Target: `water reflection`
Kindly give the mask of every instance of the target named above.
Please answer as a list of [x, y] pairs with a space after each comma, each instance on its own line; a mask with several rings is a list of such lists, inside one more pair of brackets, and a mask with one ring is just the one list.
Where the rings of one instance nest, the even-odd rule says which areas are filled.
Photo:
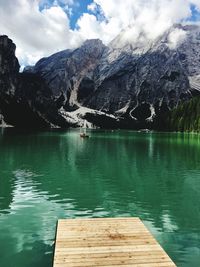
[[[54, 239], [56, 222], [58, 218], [124, 216], [138, 216], [142, 218], [147, 226], [157, 238], [179, 266], [199, 266], [195, 264], [200, 261], [200, 239], [199, 233], [200, 223], [200, 139], [198, 135], [186, 134], [147, 134], [124, 131], [107, 132], [99, 131], [92, 131], [88, 140], [80, 139], [77, 131], [59, 132], [21, 133], [9, 128], [0, 135], [0, 227], [2, 231], [0, 235], [0, 244], [4, 244], [3, 253], [0, 262], [0, 266], [12, 266], [12, 262], [9, 263], [9, 259], [14, 258], [17, 266], [50, 266], [53, 248], [52, 243]], [[30, 255], [39, 255], [30, 260]]]

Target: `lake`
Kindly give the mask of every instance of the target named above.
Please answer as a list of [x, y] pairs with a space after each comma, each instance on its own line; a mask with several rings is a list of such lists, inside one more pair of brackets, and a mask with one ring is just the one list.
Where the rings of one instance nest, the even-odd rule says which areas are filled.
[[89, 132], [91, 138], [85, 139], [80, 139], [78, 130], [37, 132], [24, 132], [11, 129], [0, 129], [0, 267], [47, 267], [52, 266], [55, 233], [57, 219], [62, 218], [95, 217], [117, 217], [136, 216], [140, 217], [148, 228], [179, 267], [200, 267], [200, 135], [194, 134], [168, 133], [141, 133], [130, 131], [106, 131], [94, 130]]

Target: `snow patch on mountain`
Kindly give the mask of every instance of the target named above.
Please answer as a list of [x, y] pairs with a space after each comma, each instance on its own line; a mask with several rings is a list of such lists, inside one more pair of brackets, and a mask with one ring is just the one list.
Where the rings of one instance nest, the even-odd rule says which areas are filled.
[[91, 123], [92, 122], [87, 121], [85, 117], [87, 113], [92, 114], [102, 116], [102, 115], [113, 119], [118, 119], [113, 115], [109, 115], [103, 112], [99, 111], [84, 107], [79, 107], [77, 110], [68, 112], [63, 107], [59, 109], [59, 114], [62, 115], [65, 120], [70, 124], [75, 127], [82, 127], [86, 125], [86, 128], [88, 128], [92, 129], [97, 127]]
[[200, 91], [200, 75], [195, 75], [197, 76], [193, 76], [189, 77], [189, 80], [191, 88], [195, 89], [196, 90]]

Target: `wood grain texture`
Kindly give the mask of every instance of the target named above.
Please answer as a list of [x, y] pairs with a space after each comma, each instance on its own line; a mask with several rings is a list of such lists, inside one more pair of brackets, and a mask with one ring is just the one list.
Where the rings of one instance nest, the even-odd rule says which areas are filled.
[[109, 267], [113, 266], [122, 267], [136, 266], [141, 267], [174, 267], [176, 266], [147, 229], [139, 218], [93, 218], [91, 219], [73, 219], [59, 220], [58, 222], [54, 258], [54, 267], [102, 267], [104, 266]]

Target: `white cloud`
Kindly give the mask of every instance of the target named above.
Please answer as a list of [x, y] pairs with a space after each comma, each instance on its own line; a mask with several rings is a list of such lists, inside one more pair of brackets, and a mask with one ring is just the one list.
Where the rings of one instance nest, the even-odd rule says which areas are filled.
[[0, 33], [8, 35], [17, 45], [17, 56], [22, 64], [32, 64], [42, 57], [63, 49], [75, 47], [75, 45], [79, 45], [81, 40], [78, 34], [70, 29], [69, 24], [69, 19], [66, 14], [60, 6], [53, 6], [49, 8], [46, 8], [41, 11], [39, 9], [39, 0], [15, 0], [15, 2], [12, 0], [0, 0]]
[[170, 33], [168, 39], [168, 44], [171, 49], [175, 49], [181, 42], [183, 42], [186, 37], [186, 32], [184, 30], [180, 29], [176, 29]]
[[[143, 42], [157, 37], [174, 24], [185, 20], [191, 16], [191, 3], [200, 11], [200, 0], [116, 0], [94, 0], [88, 7], [88, 13], [84, 13], [78, 20], [76, 29], [70, 29], [70, 18], [67, 14], [73, 15], [73, 6], [80, 4], [82, 0], [15, 0], [0, 0], [0, 34], [6, 34], [17, 44], [17, 55], [23, 64], [31, 64], [43, 56], [47, 56], [57, 51], [68, 48], [74, 48], [80, 45], [82, 41], [86, 39], [97, 38], [101, 39], [106, 44], [116, 37], [122, 30], [126, 29], [122, 35], [123, 42], [137, 43], [139, 41]], [[177, 39], [181, 38], [180, 33], [175, 33], [170, 38], [171, 45]]]
[[101, 26], [97, 20], [96, 16], [86, 13], [81, 17], [82, 18], [78, 20], [77, 24], [79, 27], [79, 33], [83, 38], [84, 40], [87, 35], [87, 39], [95, 38], [99, 38], [100, 31], [102, 31]]
[[94, 12], [96, 11], [97, 7], [97, 6], [94, 2], [88, 5], [88, 10]]
[[[93, 18], [89, 23], [88, 14], [83, 14], [78, 23], [80, 33], [84, 36], [86, 31], [90, 33], [90, 36], [100, 37], [105, 43], [109, 42], [121, 31], [127, 28], [127, 31], [123, 33], [123, 42], [128, 41], [132, 43], [138, 42], [138, 37], [142, 35], [142, 42], [145, 36], [147, 41], [156, 38], [175, 23], [177, 23], [191, 16], [191, 4], [197, 5], [195, 7], [200, 7], [200, 0], [133, 0], [94, 0], [92, 4], [89, 5], [88, 9], [95, 13], [100, 8], [105, 19], [97, 21]], [[87, 30], [85, 29], [86, 21], [87, 19]]]
[[200, 1], [198, 0], [193, 0], [189, 1], [192, 2], [190, 3], [196, 6], [199, 11], [200, 9]]

